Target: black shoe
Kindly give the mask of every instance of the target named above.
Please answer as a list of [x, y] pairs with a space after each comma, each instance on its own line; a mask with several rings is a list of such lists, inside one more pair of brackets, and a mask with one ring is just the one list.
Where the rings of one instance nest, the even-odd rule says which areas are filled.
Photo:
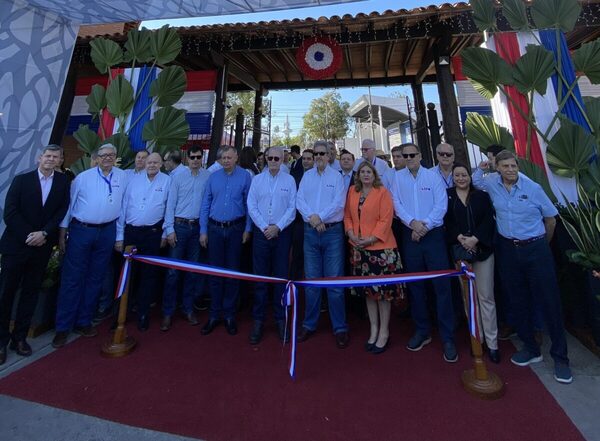
[[198, 311], [203, 311], [208, 310], [210, 302], [210, 298], [205, 296], [198, 298], [194, 301], [193, 308]]
[[191, 326], [195, 326], [199, 324], [199, 322], [195, 312], [185, 313], [185, 317], [187, 321]]
[[148, 330], [149, 328], [149, 317], [147, 314], [143, 314], [138, 317], [138, 322], [137, 327], [139, 331], [144, 332]]
[[238, 331], [237, 326], [235, 319], [226, 319], [225, 322], [225, 326], [227, 331], [229, 335], [236, 335]]
[[6, 362], [7, 356], [7, 347], [5, 346], [0, 346], [0, 365], [2, 365]]
[[296, 338], [298, 342], [303, 342], [310, 338], [315, 332], [314, 330], [310, 330], [302, 326], [298, 332], [297, 333]]
[[336, 334], [335, 333], [336, 345], [339, 349], [344, 349], [348, 346], [349, 342], [349, 336], [348, 332], [340, 332]]
[[368, 340], [365, 344], [365, 350], [368, 352], [372, 352], [374, 347], [375, 347], [375, 343], [369, 343]]
[[84, 337], [89, 338], [97, 336], [98, 334], [97, 329], [90, 325], [87, 326], [77, 326], [72, 330], [78, 334]]
[[287, 331], [286, 326], [284, 321], [279, 321], [281, 322], [277, 322], [277, 325], [279, 337], [282, 342], [287, 343], [289, 342], [290, 338], [290, 332]]
[[69, 333], [70, 332], [64, 331], [59, 331], [57, 332], [56, 332], [55, 336], [52, 342], [52, 346], [56, 349], [61, 348], [66, 345]]
[[488, 352], [489, 357], [492, 362], [496, 364], [499, 364], [501, 359], [499, 350], [497, 349], [489, 349]]
[[[262, 322], [258, 321], [255, 321], [249, 337], [249, 340], [251, 345], [255, 345], [259, 343], [261, 341], [263, 333], [263, 326]], [[229, 327], [228, 330], [229, 332]]]
[[202, 327], [201, 332], [202, 335], [207, 335], [211, 333], [220, 323], [220, 320], [216, 319], [211, 319]]
[[167, 315], [163, 316], [160, 327], [160, 330], [164, 332], [168, 331], [171, 327], [172, 323], [172, 318], [170, 315]]
[[27, 357], [31, 355], [32, 354], [32, 350], [31, 346], [27, 343], [25, 339], [18, 341], [16, 341], [12, 340], [8, 348], [14, 351], [18, 354], [18, 355]]
[[380, 347], [375, 344], [374, 343], [373, 348], [370, 352], [374, 354], [380, 354], [386, 351], [389, 341], [389, 337], [388, 339], [384, 345], [383, 347]]

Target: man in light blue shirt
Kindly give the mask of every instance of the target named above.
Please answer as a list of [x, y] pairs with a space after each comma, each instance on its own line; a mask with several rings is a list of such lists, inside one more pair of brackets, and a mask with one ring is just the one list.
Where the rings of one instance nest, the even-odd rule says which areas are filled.
[[[423, 272], [449, 269], [443, 221], [447, 208], [447, 196], [445, 186], [435, 171], [422, 167], [420, 163], [421, 157], [419, 148], [415, 144], [410, 143], [401, 145], [403, 158], [406, 162], [406, 168], [396, 173], [396, 184], [393, 194], [395, 212], [402, 222], [402, 243], [406, 272]], [[443, 343], [443, 359], [448, 362], [455, 362], [459, 359], [453, 339], [454, 325], [454, 315], [449, 278], [438, 278], [433, 280], [436, 299], [438, 326]], [[416, 326], [416, 331], [406, 347], [412, 351], [419, 351], [425, 345], [431, 342], [431, 329], [424, 282], [412, 282], [410, 286], [411, 296], [411, 314]]]
[[341, 168], [340, 172], [344, 183], [344, 194], [347, 194], [349, 188], [354, 182], [354, 169], [355, 159], [354, 155], [350, 152], [346, 150], [342, 150], [340, 156], [340, 164]]
[[[164, 229], [169, 247], [169, 257], [177, 259], [195, 262], [201, 261], [202, 257], [199, 242], [199, 219], [201, 202], [210, 173], [202, 168], [203, 149], [198, 146], [192, 146], [188, 153], [188, 161], [189, 167], [172, 177], [165, 217]], [[182, 272], [172, 269], [168, 269], [165, 281], [162, 311], [163, 316], [160, 329], [167, 332], [170, 328], [176, 305], [179, 278]], [[182, 308], [186, 319], [191, 326], [199, 323], [193, 309], [194, 298], [198, 287], [202, 287], [205, 276], [190, 272], [185, 272], [182, 295]]]
[[475, 185], [487, 191], [491, 198], [496, 212], [496, 219], [499, 236], [496, 251], [497, 260], [502, 278], [501, 284], [510, 303], [515, 327], [524, 346], [510, 358], [513, 363], [520, 366], [526, 366], [543, 360], [539, 345], [534, 336], [533, 322], [531, 318], [533, 305], [541, 305], [546, 327], [552, 342], [550, 353], [555, 362], [554, 377], [559, 383], [572, 383], [572, 375], [569, 365], [560, 296], [555, 270], [553, 257], [548, 243], [553, 236], [558, 212], [540, 185], [520, 173], [515, 155], [506, 150], [499, 153], [495, 159], [497, 172], [483, 177], [484, 169], [478, 168], [473, 178]]
[[113, 144], [103, 144], [97, 152], [99, 165], [79, 174], [72, 183], [69, 211], [61, 223], [61, 247], [64, 247], [67, 228], [69, 235], [62, 270], [61, 285], [57, 300], [56, 331], [53, 346], [58, 349], [66, 344], [69, 332], [73, 330], [85, 337], [94, 337], [98, 333], [92, 325], [93, 314], [97, 303], [106, 269], [116, 240], [116, 222], [119, 217], [127, 179], [125, 172], [114, 166], [117, 150]]
[[[145, 150], [137, 151], [134, 162], [134, 168], [130, 169], [126, 169], [125, 172], [130, 180], [134, 176], [143, 173], [145, 170], [146, 161], [149, 155], [149, 152]], [[161, 164], [162, 162], [162, 156], [161, 158]]]
[[[161, 155], [155, 152], [145, 157], [145, 170], [134, 175], [130, 175], [121, 210], [121, 214], [117, 223], [117, 241], [115, 245], [115, 250], [122, 253], [125, 246], [135, 245], [138, 253], [145, 255], [159, 255], [161, 247], [166, 245], [166, 237], [163, 233], [163, 224], [171, 179], [165, 174], [160, 172], [162, 161]], [[159, 268], [153, 265], [141, 264], [133, 268], [140, 271], [137, 286], [132, 290], [137, 305], [138, 329], [143, 332], [149, 328], [149, 311], [158, 280]]]
[[[316, 165], [313, 169], [306, 171], [301, 181], [297, 196], [297, 208], [304, 220], [304, 257], [306, 278], [339, 277], [344, 275], [344, 230], [342, 225], [346, 195], [341, 174], [330, 167], [328, 163], [328, 150], [326, 141], [316, 141], [313, 148]], [[346, 348], [349, 342], [348, 327], [346, 323], [344, 293], [343, 288], [327, 288], [329, 312], [338, 348]], [[305, 292], [305, 315], [302, 327], [297, 336], [298, 341], [305, 341], [316, 331], [321, 302], [321, 288], [306, 287]]]
[[[211, 174], [208, 180], [202, 202], [200, 216], [200, 242], [203, 247], [208, 247], [209, 263], [214, 266], [235, 270], [239, 270], [241, 262], [241, 245], [250, 239], [251, 222], [246, 203], [252, 178], [248, 172], [242, 168], [237, 166], [238, 156], [236, 148], [225, 145], [220, 147], [221, 164], [223, 168]], [[201, 331], [204, 336], [210, 334], [220, 322], [224, 317], [227, 331], [231, 336], [237, 334], [237, 324], [235, 318], [235, 314], [239, 292], [239, 281], [231, 278], [210, 277], [211, 295], [210, 318]]]
[[[296, 212], [296, 186], [294, 178], [289, 174], [282, 171], [283, 149], [278, 147], [271, 147], [265, 153], [265, 157], [268, 171], [257, 175], [252, 181], [247, 199], [248, 211], [253, 223], [253, 232], [252, 255], [254, 274], [277, 277], [287, 279], [289, 270], [289, 258], [292, 235], [291, 225], [295, 218]], [[258, 344], [262, 337], [268, 293], [268, 285], [264, 283], [255, 283], [253, 315], [254, 323], [250, 336], [250, 344]], [[285, 284], [278, 284], [274, 286], [273, 305], [273, 313], [278, 329], [281, 340], [285, 341], [289, 335], [285, 327], [285, 312], [281, 303], [282, 296], [285, 290]]]
[[376, 156], [376, 146], [375, 142], [371, 139], [363, 139], [361, 146], [362, 158], [359, 158], [355, 163], [354, 168], [355, 172], [363, 161], [368, 161], [372, 163], [376, 169], [380, 177], [383, 177], [390, 168], [385, 160], [381, 159]]
[[185, 165], [182, 163], [183, 159], [180, 150], [175, 150], [166, 153], [164, 162], [165, 168], [171, 178], [182, 172], [186, 169]]

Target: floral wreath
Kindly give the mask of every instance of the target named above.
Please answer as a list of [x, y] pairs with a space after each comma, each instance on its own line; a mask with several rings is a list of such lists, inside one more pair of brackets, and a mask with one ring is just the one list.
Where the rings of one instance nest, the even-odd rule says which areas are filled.
[[296, 61], [302, 73], [306, 76], [312, 79], [321, 79], [332, 76], [339, 70], [342, 60], [342, 52], [341, 48], [335, 40], [329, 37], [313, 37], [303, 41], [296, 53]]

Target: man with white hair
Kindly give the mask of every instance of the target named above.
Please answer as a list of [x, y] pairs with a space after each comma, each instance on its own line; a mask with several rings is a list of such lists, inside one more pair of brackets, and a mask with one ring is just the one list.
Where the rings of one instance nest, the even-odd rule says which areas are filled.
[[100, 147], [97, 154], [98, 166], [87, 170], [78, 175], [71, 186], [69, 211], [61, 223], [60, 246], [65, 250], [65, 240], [67, 229], [69, 234], [62, 270], [61, 284], [57, 302], [56, 323], [56, 334], [52, 344], [56, 349], [66, 344], [69, 332], [73, 330], [86, 338], [98, 335], [92, 324], [94, 310], [97, 303], [106, 269], [116, 240], [116, 222], [119, 217], [127, 179], [125, 172], [114, 166], [117, 155], [117, 147], [107, 142]]
[[364, 139], [361, 146], [362, 158], [357, 159], [354, 167], [354, 171], [357, 171], [359, 166], [363, 161], [367, 161], [371, 162], [378, 172], [379, 176], [383, 177], [389, 169], [389, 167], [385, 160], [376, 157], [376, 147], [375, 142], [371, 139]]
[[334, 142], [328, 141], [327, 144], [329, 159], [329, 166], [335, 170], [341, 172], [342, 168], [340, 162], [337, 158], [337, 148]]

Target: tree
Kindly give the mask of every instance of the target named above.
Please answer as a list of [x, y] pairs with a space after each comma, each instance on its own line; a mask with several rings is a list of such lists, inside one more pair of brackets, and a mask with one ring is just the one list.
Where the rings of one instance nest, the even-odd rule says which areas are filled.
[[[227, 105], [230, 106], [227, 110], [225, 117], [225, 126], [235, 125], [237, 112], [240, 107], [244, 110], [245, 123], [253, 126], [255, 97], [255, 92], [251, 91], [246, 92], [227, 93]], [[267, 98], [263, 98], [263, 109], [270, 109], [269, 103], [271, 101]], [[263, 110], [263, 115], [265, 115], [265, 111]]]
[[303, 116], [303, 130], [311, 141], [319, 139], [335, 141], [337, 139], [344, 138], [349, 130], [349, 117], [347, 111], [349, 107], [349, 103], [341, 100], [340, 94], [336, 92], [329, 92], [321, 97], [311, 101], [310, 107], [308, 113]]

